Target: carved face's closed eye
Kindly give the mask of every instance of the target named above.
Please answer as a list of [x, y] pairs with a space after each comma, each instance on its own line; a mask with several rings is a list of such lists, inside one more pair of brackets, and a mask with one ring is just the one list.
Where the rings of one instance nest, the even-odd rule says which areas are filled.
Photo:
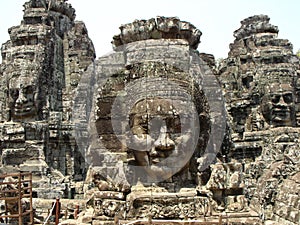
[[283, 102], [283, 103], [290, 104], [294, 101], [293, 94], [294, 93], [288, 92], [287, 93], [283, 93], [273, 94], [271, 96], [272, 103], [277, 104], [281, 101], [282, 98]]
[[16, 88], [11, 88], [9, 92], [12, 110], [12, 117], [17, 119], [34, 116], [36, 112], [35, 101], [35, 89], [33, 85], [25, 85], [21, 84], [20, 87]]

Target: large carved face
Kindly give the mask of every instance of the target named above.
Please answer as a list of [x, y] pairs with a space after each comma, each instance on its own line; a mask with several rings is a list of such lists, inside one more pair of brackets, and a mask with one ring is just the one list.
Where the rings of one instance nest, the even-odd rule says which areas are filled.
[[36, 89], [35, 80], [26, 78], [22, 79], [20, 77], [16, 78], [12, 78], [9, 83], [9, 102], [11, 113], [12, 119], [21, 120], [35, 117], [37, 113], [36, 96]]
[[182, 148], [178, 146], [186, 144], [192, 139], [192, 135], [188, 132], [182, 133], [182, 121], [180, 121], [180, 115], [183, 115], [174, 106], [170, 100], [159, 98], [154, 98], [150, 99], [145, 99], [136, 103], [130, 114], [130, 124], [134, 139], [135, 144], [141, 146], [147, 143], [144, 149], [134, 150], [133, 151], [135, 159], [138, 165], [143, 166], [155, 165], [162, 162], [170, 156], [175, 157], [179, 155]]
[[294, 120], [295, 108], [294, 91], [290, 84], [272, 84], [265, 88], [265, 95], [262, 103], [263, 111], [264, 115], [271, 125], [275, 127], [280, 126], [292, 126]]

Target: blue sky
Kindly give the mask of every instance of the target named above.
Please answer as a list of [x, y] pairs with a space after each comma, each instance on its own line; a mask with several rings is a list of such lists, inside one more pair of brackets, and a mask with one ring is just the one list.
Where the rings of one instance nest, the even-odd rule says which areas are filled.
[[[250, 16], [261, 14], [266, 14], [271, 18], [270, 23], [279, 27], [279, 38], [289, 39], [294, 44], [294, 51], [300, 49], [300, 0], [192, 0], [151, 0], [147, 1], [135, 0], [122, 1], [120, 0], [68, 0], [76, 10], [77, 20], [85, 21], [90, 36], [94, 43], [98, 57], [112, 50], [111, 45], [112, 36], [119, 33], [119, 25], [131, 22], [136, 19], [148, 19], [158, 15], [163, 16], [176, 16], [183, 20], [190, 22], [202, 31], [201, 43], [198, 48], [199, 51], [214, 54], [216, 58], [226, 57], [229, 50], [229, 45], [233, 40], [233, 32], [240, 27], [240, 21]], [[22, 19], [23, 11], [23, 5], [26, 0], [2, 0], [0, 10], [0, 42], [3, 43], [9, 39], [7, 29], [12, 26], [19, 25]]]

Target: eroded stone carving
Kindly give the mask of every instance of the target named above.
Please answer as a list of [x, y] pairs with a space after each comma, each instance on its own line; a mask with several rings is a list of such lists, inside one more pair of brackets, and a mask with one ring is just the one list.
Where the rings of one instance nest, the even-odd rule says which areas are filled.
[[133, 42], [142, 40], [157, 39], [183, 39], [187, 40], [192, 48], [197, 49], [201, 35], [202, 35], [201, 31], [199, 30], [190, 23], [189, 22], [181, 21], [176, 17], [164, 17], [158, 16], [157, 18], [153, 18], [148, 20], [137, 20], [132, 23], [127, 24], [120, 26], [121, 34], [114, 36], [112, 44], [116, 47]]
[[[71, 186], [74, 179], [83, 179], [84, 171], [84, 161], [77, 149], [72, 132], [73, 126], [70, 121], [72, 116], [69, 112], [72, 105], [73, 98], [71, 92], [76, 89], [76, 85], [71, 85], [72, 76], [78, 80], [89, 64], [93, 62], [94, 56], [94, 49], [83, 23], [74, 21], [75, 17], [75, 10], [65, 1], [32, 1], [25, 2], [23, 21], [19, 26], [15, 26], [9, 29], [10, 40], [2, 46], [1, 110], [1, 166], [8, 171], [28, 171], [34, 173], [34, 191], [40, 197], [64, 196], [66, 192], [71, 192]], [[73, 180], [63, 179], [63, 184], [59, 185], [55, 183], [55, 168], [64, 176], [71, 176]], [[72, 61], [76, 58], [81, 62]], [[49, 190], [54, 190], [51, 194]]]
[[[20, 25], [9, 29], [10, 40], [2, 46], [2, 55], [0, 91], [0, 146], [1, 172], [29, 171], [34, 173], [34, 190], [38, 198], [55, 198], [59, 196], [73, 198], [86, 198], [89, 209], [84, 216], [72, 223], [85, 222], [89, 224], [112, 223], [118, 219], [129, 221], [140, 219], [186, 220], [215, 221], [226, 212], [229, 223], [242, 224], [260, 224], [268, 220], [284, 224], [297, 224], [299, 220], [299, 117], [299, 61], [293, 53], [292, 44], [287, 40], [277, 38], [278, 28], [269, 23], [269, 18], [264, 15], [249, 17], [241, 22], [241, 27], [234, 32], [235, 40], [230, 46], [228, 57], [217, 68], [213, 55], [200, 53], [196, 50], [202, 33], [189, 22], [182, 21], [175, 17], [158, 17], [147, 20], [138, 20], [121, 26], [119, 35], [113, 37], [114, 52], [98, 59], [94, 67], [89, 65], [94, 62], [95, 52], [84, 23], [75, 21], [75, 10], [64, 0], [31, 0], [24, 4], [24, 17]], [[213, 99], [210, 95], [216, 96], [217, 74], [226, 101], [227, 129], [222, 145], [214, 144], [219, 137], [211, 125], [220, 123], [225, 119], [220, 112], [216, 112], [221, 98]]]
[[[97, 219], [102, 220], [111, 220], [115, 217], [130, 220], [141, 218], [164, 219], [182, 219], [208, 217], [215, 213], [219, 214], [225, 211], [229, 213], [249, 213], [248, 202], [244, 195], [244, 187], [242, 174], [244, 170], [242, 163], [236, 161], [213, 164], [206, 172], [200, 169], [204, 167], [202, 158], [206, 147], [211, 125], [209, 110], [209, 104], [201, 87], [202, 73], [196, 69], [196, 64], [192, 64], [189, 58], [200, 59], [189, 42], [180, 38], [168, 39], [168, 34], [155, 41], [147, 34], [148, 30], [135, 35], [134, 30], [142, 29], [147, 25], [150, 30], [154, 28], [154, 20], [147, 21], [136, 21], [121, 28], [121, 38], [126, 41], [122, 47], [116, 48], [114, 53], [99, 59], [99, 67], [97, 71], [104, 75], [111, 74], [104, 83], [99, 83], [100, 87], [93, 101], [96, 102], [94, 113], [95, 129], [101, 140], [91, 144], [86, 156], [93, 160], [90, 174], [96, 187], [90, 189], [89, 196], [94, 196]], [[170, 18], [163, 20], [157, 20], [161, 30], [172, 33], [179, 30], [181, 23]], [[193, 114], [192, 108], [187, 104], [184, 96], [190, 96], [197, 112], [197, 118], [200, 122], [200, 130], [196, 137], [193, 128], [197, 123], [193, 119], [187, 125], [183, 122]], [[180, 165], [186, 152], [196, 139], [195, 149], [190, 157], [184, 164]], [[201, 54], [208, 64], [206, 68], [213, 69], [214, 63], [211, 55]], [[181, 60], [174, 66], [172, 55], [181, 55]], [[128, 189], [115, 188], [120, 183], [129, 183]], [[158, 177], [163, 178], [154, 184], [148, 181], [156, 180]], [[170, 164], [180, 168], [174, 172]], [[219, 160], [224, 160], [223, 156], [218, 153]], [[118, 104], [118, 98], [122, 99], [123, 104]], [[109, 204], [111, 210], [105, 209]], [[181, 63], [186, 59], [186, 65]], [[211, 75], [215, 76], [211, 70]]]
[[[268, 16], [260, 15], [247, 18], [241, 22], [241, 27], [233, 34], [236, 38], [234, 42], [230, 47], [229, 57], [220, 68], [220, 78], [227, 101], [227, 111], [230, 117], [229, 122], [231, 130], [227, 147], [229, 160], [236, 159], [243, 164], [243, 172], [246, 196], [250, 203], [250, 208], [253, 207], [260, 214], [263, 221], [269, 220], [285, 224], [295, 224], [297, 219], [293, 215], [298, 211], [292, 207], [288, 209], [282, 199], [278, 199], [277, 190], [282, 190], [284, 183], [290, 182], [291, 177], [298, 173], [297, 165], [299, 160], [297, 156], [292, 153], [294, 148], [298, 146], [299, 138], [298, 117], [299, 103], [297, 91], [297, 83], [299, 76], [299, 61], [293, 54], [291, 42], [277, 38], [278, 28], [270, 24]], [[285, 212], [277, 210], [279, 205], [285, 208]]]
[[[150, 167], [150, 171], [147, 171], [158, 176], [163, 176], [160, 172], [161, 169], [155, 165], [159, 164], [164, 165], [165, 163], [169, 163], [171, 158], [174, 163], [181, 159], [185, 147], [193, 144], [193, 138], [191, 130], [186, 130], [182, 134], [183, 127], [181, 127], [182, 123], [182, 107], [174, 102], [177, 100], [156, 98], [151, 98], [138, 101], [131, 111], [131, 118], [133, 137], [132, 144], [133, 142], [133, 154], [137, 165]], [[175, 108], [181, 108], [180, 112]], [[140, 148], [146, 143], [147, 146]], [[186, 115], [190, 115], [189, 114], [187, 109]], [[166, 161], [167, 157], [169, 161]]]
[[265, 87], [265, 94], [262, 100], [262, 104], [261, 108], [265, 118], [271, 126], [275, 127], [282, 126], [295, 126], [295, 99], [294, 88], [289, 84], [272, 84]]

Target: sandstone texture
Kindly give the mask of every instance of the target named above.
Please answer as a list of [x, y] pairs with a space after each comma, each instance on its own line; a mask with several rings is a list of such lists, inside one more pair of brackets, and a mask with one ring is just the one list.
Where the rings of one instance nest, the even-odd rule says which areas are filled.
[[[189, 223], [242, 224], [282, 224], [295, 225], [300, 223], [299, 193], [300, 189], [299, 153], [300, 143], [300, 60], [294, 55], [292, 44], [287, 40], [278, 38], [279, 28], [269, 23], [270, 18], [265, 15], [258, 15], [241, 20], [241, 27], [234, 32], [235, 39], [226, 58], [217, 63], [211, 54], [201, 53], [197, 50], [202, 33], [193, 25], [176, 17], [158, 17], [147, 20], [137, 20], [120, 26], [120, 34], [113, 36], [113, 52], [96, 59], [94, 47], [84, 23], [75, 19], [75, 9], [65, 0], [30, 0], [24, 4], [24, 15], [20, 25], [9, 28], [10, 40], [2, 45], [2, 62], [0, 68], [0, 173], [31, 172], [33, 176], [33, 203], [37, 217], [41, 224], [56, 198], [61, 198], [61, 224], [125, 224], [130, 222], [176, 224], [183, 222]], [[0, 194], [5, 188], [0, 186]]]
[[63, 197], [66, 190], [72, 190], [72, 181], [84, 179], [85, 167], [84, 159], [78, 151], [72, 130], [74, 125], [72, 121], [72, 100], [81, 76], [90, 64], [94, 61], [95, 53], [93, 45], [87, 34], [87, 30], [83, 22], [75, 21], [75, 10], [65, 1], [31, 1], [24, 3], [24, 14], [22, 24], [9, 28], [10, 40], [2, 45], [1, 84], [1, 163], [3, 167], [3, 173], [15, 171], [33, 172], [35, 191], [38, 198], [55, 198], [59, 196]]
[[294, 193], [299, 191], [299, 180], [295, 179], [299, 173], [299, 156], [297, 152], [299, 139], [299, 123], [298, 119], [299, 109], [299, 60], [293, 53], [292, 44], [287, 40], [277, 38], [279, 28], [269, 23], [269, 17], [264, 15], [258, 15], [243, 20], [239, 29], [234, 32], [235, 40], [230, 46], [230, 51], [227, 58], [220, 65], [219, 72], [220, 80], [226, 102], [226, 108], [228, 115], [228, 128], [227, 143], [224, 147], [223, 154], [230, 160], [234, 159], [243, 163], [243, 173], [245, 185], [245, 194], [251, 205], [261, 216], [263, 220], [273, 220], [283, 224], [299, 224], [299, 206], [295, 206], [293, 202], [299, 202], [299, 198]]

